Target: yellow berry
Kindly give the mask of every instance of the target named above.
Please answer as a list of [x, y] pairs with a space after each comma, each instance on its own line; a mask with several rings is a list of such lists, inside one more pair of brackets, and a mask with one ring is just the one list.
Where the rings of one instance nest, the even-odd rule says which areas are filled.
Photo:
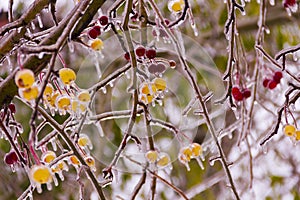
[[98, 38], [94, 40], [93, 40], [90, 45], [90, 47], [94, 50], [99, 51], [99, 50], [103, 49], [103, 45], [104, 45], [102, 40]]
[[140, 93], [147, 95], [150, 94], [154, 94], [157, 90], [157, 89], [153, 83], [142, 83], [140, 87]]
[[181, 11], [182, 9], [181, 3], [179, 2], [174, 2], [172, 6], [171, 5], [172, 11], [177, 12]]
[[288, 136], [293, 136], [295, 133], [296, 129], [294, 125], [290, 125], [288, 124], [284, 126], [284, 133]]
[[164, 154], [160, 155], [158, 160], [157, 163], [158, 166], [163, 167], [169, 164], [170, 162], [170, 158], [167, 154]]
[[71, 163], [74, 165], [80, 165], [80, 161], [78, 159], [74, 154], [73, 156], [69, 156], [71, 157], [69, 158]]
[[45, 99], [46, 99], [50, 98], [54, 91], [54, 89], [52, 85], [48, 83], [45, 88], [43, 95]]
[[191, 159], [193, 155], [192, 149], [189, 147], [183, 147], [180, 152], [181, 155], [182, 153], [183, 157], [184, 159], [185, 157], [186, 162], [189, 162]]
[[40, 184], [49, 183], [52, 181], [52, 177], [50, 169], [47, 166], [43, 165], [35, 165], [31, 168], [30, 173], [31, 177], [33, 181]]
[[28, 88], [20, 89], [19, 88], [19, 93], [21, 97], [28, 101], [31, 101], [37, 98], [39, 93], [38, 87], [34, 85], [34, 86]]
[[300, 139], [300, 130], [296, 130], [295, 133], [296, 140], [299, 141]]
[[78, 141], [78, 145], [82, 147], [84, 147], [92, 144], [91, 143], [91, 142], [89, 138], [86, 134], [80, 134]]
[[71, 101], [70, 97], [65, 95], [62, 95], [58, 97], [57, 96], [56, 105], [59, 110], [65, 110], [63, 111], [69, 110], [71, 105]]
[[58, 91], [54, 93], [51, 97], [47, 99], [49, 104], [53, 107], [55, 107], [56, 100], [57, 98], [60, 94]]
[[155, 86], [157, 89], [158, 90], [162, 91], [165, 90], [167, 85], [166, 86], [166, 81], [164, 79], [160, 78], [157, 78], [153, 80], [153, 82]]
[[68, 68], [63, 68], [59, 70], [59, 76], [62, 82], [66, 85], [68, 85], [72, 83], [76, 80], [76, 75], [74, 71], [72, 69]]
[[193, 143], [191, 146], [192, 152], [192, 156], [195, 158], [201, 155], [202, 153], [202, 149], [201, 145], [197, 143]]
[[90, 156], [88, 156], [84, 158], [85, 161], [88, 166], [92, 168], [95, 167], [95, 159], [92, 157]]
[[168, 5], [168, 9], [172, 12], [179, 12], [183, 10], [184, 6], [184, 1], [182, 0], [173, 0], [169, 1]]
[[81, 91], [80, 93], [78, 93], [77, 97], [79, 101], [86, 103], [90, 102], [91, 98], [91, 97], [88, 91], [86, 90]]
[[149, 94], [147, 95], [142, 95], [141, 97], [141, 101], [145, 103], [146, 104], [148, 104], [152, 102], [153, 100], [153, 96]]
[[68, 170], [68, 168], [65, 162], [64, 161], [60, 161], [50, 169], [52, 169], [52, 172], [56, 173], [64, 170]]
[[27, 69], [23, 69], [19, 71], [18, 71], [15, 76], [15, 81], [16, 85], [20, 88], [30, 88], [33, 84], [35, 81], [34, 74], [31, 70]]
[[158, 155], [157, 151], [149, 150], [151, 151], [148, 151], [145, 155], [146, 158], [148, 162], [153, 163], [157, 160], [158, 156]]
[[42, 155], [42, 159], [45, 163], [49, 163], [53, 161], [56, 157], [56, 154], [52, 151], [48, 151], [46, 152]]

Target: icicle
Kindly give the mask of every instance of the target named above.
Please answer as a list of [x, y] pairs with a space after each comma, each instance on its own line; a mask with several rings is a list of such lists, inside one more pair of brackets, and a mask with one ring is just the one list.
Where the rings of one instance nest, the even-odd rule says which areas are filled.
[[8, 70], [11, 71], [13, 70], [13, 66], [11, 60], [9, 56], [6, 56], [6, 59], [8, 63]]
[[38, 58], [41, 59], [43, 58], [45, 53], [43, 52], [41, 52], [38, 54]]
[[198, 163], [201, 169], [204, 170], [204, 166], [202, 162], [199, 158], [198, 156], [196, 159], [196, 160]]
[[111, 88], [115, 86], [114, 85], [113, 81], [111, 81], [110, 80], [109, 85]]
[[58, 151], [57, 150], [56, 138], [54, 138], [50, 140], [52, 147], [54, 151]]
[[32, 38], [32, 33], [30, 29], [27, 27], [26, 30], [30, 38], [31, 36]]
[[100, 89], [103, 93], [104, 94], [108, 93], [107, 92], [107, 90], [105, 86]]
[[100, 123], [100, 122], [96, 123], [95, 124], [97, 129], [100, 136], [101, 137], [105, 136], [104, 135], [104, 132]]
[[298, 57], [297, 52], [295, 52], [291, 55], [293, 56], [293, 60], [296, 62], [298, 59]]
[[41, 184], [36, 184], [36, 187], [37, 191], [39, 194], [43, 192], [42, 191]]
[[37, 18], [39, 26], [42, 30], [43, 26], [44, 28], [42, 20], [40, 15], [37, 15]]
[[103, 75], [102, 74], [100, 66], [99, 62], [98, 58], [99, 60], [98, 55], [99, 55], [96, 51], [95, 53], [95, 57], [94, 55], [95, 61], [95, 66], [98, 78], [99, 78]]
[[19, 27], [18, 29], [17, 27], [17, 32], [20, 33], [21, 33], [21, 32], [23, 28], [24, 27]]
[[36, 29], [36, 27], [33, 21], [31, 21], [30, 25], [31, 23], [31, 29], [34, 30]]
[[71, 53], [75, 52], [74, 51], [74, 46], [73, 42], [68, 40], [68, 46]]
[[[46, 184], [48, 191], [51, 191], [52, 189], [52, 184], [50, 183], [48, 183]], [[55, 177], [55, 179], [56, 179], [56, 178]]]

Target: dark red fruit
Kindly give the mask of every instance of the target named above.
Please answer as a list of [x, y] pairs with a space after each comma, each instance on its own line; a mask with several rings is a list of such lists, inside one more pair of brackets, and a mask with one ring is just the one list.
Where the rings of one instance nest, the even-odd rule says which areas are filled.
[[169, 60], [169, 64], [171, 68], [175, 68], [176, 66], [176, 62], [173, 60]]
[[247, 89], [244, 89], [242, 93], [244, 98], [249, 98], [251, 95], [251, 91], [250, 90], [246, 88]]
[[142, 46], [138, 46], [140, 47], [136, 48], [135, 52], [138, 57], [143, 57], [145, 55], [146, 51], [146, 49]]
[[278, 72], [275, 72], [273, 76], [273, 80], [278, 83], [280, 83], [280, 79], [281, 80], [283, 76], [281, 71], [276, 71]]
[[269, 84], [271, 81], [270, 79], [265, 78], [263, 81], [263, 86], [267, 88]]
[[12, 114], [15, 114], [16, 113], [16, 109], [15, 104], [11, 103], [8, 105], [8, 108]]
[[128, 61], [130, 61], [130, 56], [129, 52], [127, 52], [124, 54], [124, 58]]
[[102, 16], [98, 19], [99, 21], [99, 22], [102, 26], [106, 26], [108, 23], [108, 17], [106, 16]]
[[5, 163], [9, 165], [10, 165], [14, 164], [18, 162], [18, 158], [16, 153], [14, 151], [10, 151], [12, 152], [7, 153], [4, 158]]
[[273, 89], [277, 86], [278, 83], [275, 81], [273, 80], [269, 82], [268, 87], [268, 88], [272, 90]]
[[243, 94], [238, 87], [233, 87], [232, 90], [232, 94], [233, 98], [237, 101], [242, 101], [244, 97], [243, 98]]
[[156, 57], [156, 50], [154, 49], [147, 49], [146, 52], [146, 57], [150, 59], [152, 59]]
[[101, 31], [99, 26], [94, 26], [93, 28], [89, 30], [88, 34], [90, 38], [95, 39], [101, 34]]
[[296, 3], [296, 0], [284, 0], [283, 4], [285, 8], [289, 7], [293, 7]]

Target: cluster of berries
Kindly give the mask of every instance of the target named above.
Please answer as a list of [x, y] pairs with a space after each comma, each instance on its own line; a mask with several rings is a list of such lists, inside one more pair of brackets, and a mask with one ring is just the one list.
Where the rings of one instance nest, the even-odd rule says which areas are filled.
[[251, 95], [251, 91], [247, 88], [240, 89], [239, 87], [235, 86], [232, 89], [231, 93], [232, 93], [233, 98], [237, 101], [241, 101], [250, 97]]
[[140, 85], [139, 92], [139, 98], [142, 102], [146, 104], [150, 104], [155, 99], [159, 99], [163, 97], [163, 93], [166, 91], [167, 85], [165, 80], [161, 78], [156, 78], [151, 82], [144, 82]]
[[145, 157], [148, 162], [154, 164], [158, 167], [162, 168], [168, 165], [169, 165], [170, 161], [170, 158], [168, 154], [163, 152], [158, 153], [158, 152], [154, 150], [150, 150], [145, 153]]
[[[63, 68], [59, 70], [59, 78], [60, 82], [55, 82], [55, 87], [50, 83], [47, 84], [43, 93], [43, 101], [46, 108], [50, 107], [49, 108], [52, 114], [57, 110], [61, 115], [65, 115], [67, 112], [71, 114], [77, 114], [86, 110], [87, 106], [91, 99], [91, 97], [88, 91], [79, 89], [75, 84], [76, 77], [76, 73], [72, 69], [68, 68]], [[31, 102], [37, 98], [39, 93], [39, 85], [35, 81], [34, 74], [31, 70], [27, 69], [23, 69], [18, 71], [15, 77], [15, 82], [19, 89], [19, 95], [27, 101]]]
[[[149, 48], [147, 49], [143, 46], [139, 46], [135, 49], [135, 53], [137, 57], [137, 58], [142, 59], [146, 58], [150, 59], [154, 59], [156, 56], [156, 50], [153, 48]], [[124, 54], [124, 58], [128, 61], [130, 61], [130, 56], [129, 52], [127, 52]]]
[[263, 85], [264, 87], [272, 90], [279, 84], [281, 79], [282, 79], [283, 76], [281, 71], [276, 71], [273, 76], [272, 78], [265, 78], [263, 81]]
[[288, 124], [284, 126], [283, 130], [285, 135], [286, 135], [290, 137], [292, 137], [296, 139], [296, 141], [299, 141], [300, 139], [300, 130], [296, 129], [296, 127], [294, 125]]
[[108, 17], [106, 16], [101, 16], [98, 20], [99, 24], [94, 25], [88, 32], [88, 35], [91, 40], [90, 45], [91, 48], [96, 51], [101, 51], [99, 50], [103, 49], [103, 42], [102, 40], [98, 38], [101, 34], [101, 28], [107, 26], [108, 22]]
[[185, 165], [188, 171], [190, 170], [189, 163], [193, 158], [197, 160], [198, 163], [202, 170], [203, 168], [204, 170], [204, 166], [199, 158], [200, 156], [203, 161], [204, 159], [202, 147], [200, 144], [196, 143], [193, 143], [187, 146], [183, 147], [182, 147], [178, 155], [178, 157], [179, 161]]
[[[42, 184], [46, 184], [48, 189], [51, 190], [53, 181], [56, 187], [58, 185], [58, 181], [55, 175], [56, 173], [63, 182], [64, 180], [63, 171], [68, 171], [69, 169], [68, 164], [74, 166], [78, 171], [81, 164], [78, 158], [74, 155], [67, 157], [67, 158], [56, 161], [55, 160], [57, 157], [54, 151], [47, 151], [43, 152], [40, 163], [32, 166], [29, 171], [29, 176], [32, 183], [36, 187], [38, 192], [41, 193], [42, 189], [41, 188]], [[78, 139], [77, 146], [81, 149], [82, 155], [86, 164], [90, 167], [92, 171], [96, 171], [95, 163], [95, 159], [89, 155], [89, 150], [87, 149], [92, 149], [92, 144], [89, 138], [86, 134], [80, 134]], [[65, 161], [69, 162], [67, 165]], [[9, 156], [15, 158], [15, 157], [16, 156]], [[15, 154], [9, 153], [13, 155]]]

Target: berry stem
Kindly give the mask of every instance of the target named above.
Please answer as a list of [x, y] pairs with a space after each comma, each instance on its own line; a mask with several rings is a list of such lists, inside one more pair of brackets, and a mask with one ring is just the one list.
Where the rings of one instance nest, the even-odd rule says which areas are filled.
[[64, 68], [67, 68], [66, 64], [61, 55], [58, 53], [58, 55], [59, 59], [62, 64]]

